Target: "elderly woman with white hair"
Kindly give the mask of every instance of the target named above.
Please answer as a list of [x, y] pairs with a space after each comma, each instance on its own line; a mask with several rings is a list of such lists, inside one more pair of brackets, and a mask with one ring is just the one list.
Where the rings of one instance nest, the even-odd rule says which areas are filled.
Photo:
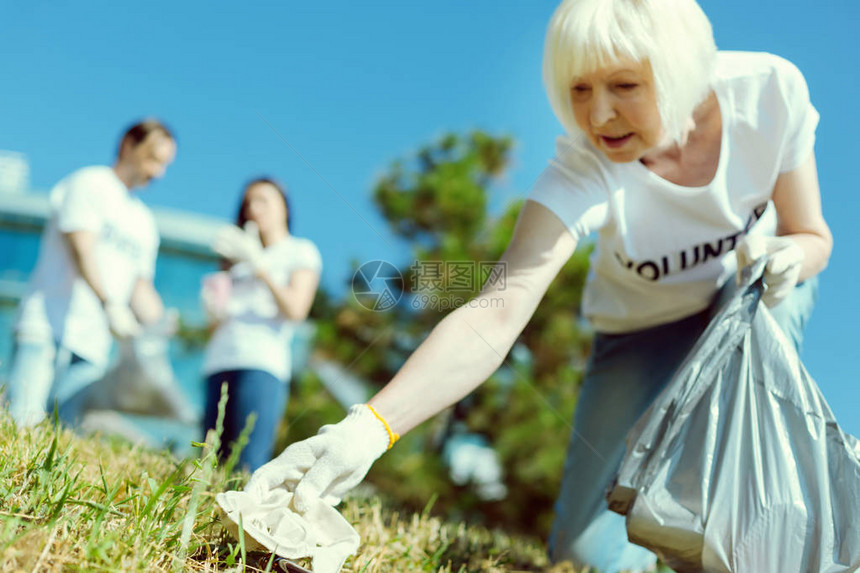
[[826, 266], [833, 243], [822, 213], [813, 146], [818, 118], [801, 72], [788, 61], [767, 53], [717, 52], [708, 19], [694, 0], [565, 0], [553, 15], [545, 41], [544, 77], [551, 106], [567, 133], [558, 139], [556, 155], [531, 190], [502, 261], [507, 267], [507, 288], [488, 284], [478, 298], [502, 299], [504, 304], [463, 306], [442, 320], [387, 386], [366, 404], [354, 406], [342, 422], [322, 429], [318, 435], [292, 445], [253, 475], [248, 491], [284, 486], [295, 492], [294, 506], [300, 511], [317, 496], [334, 503], [362, 479], [373, 462], [404, 433], [472, 391], [498, 367], [538, 305], [550, 283], [584, 237], [598, 234], [582, 306], [596, 333], [577, 408], [549, 547], [553, 560], [593, 566], [604, 572], [653, 570], [655, 555], [627, 541], [623, 517], [609, 512], [604, 495], [625, 453], [625, 435], [669, 380], [705, 328], [716, 292], [735, 275], [737, 267], [767, 254], [765, 302], [797, 348], [816, 295], [816, 275]]

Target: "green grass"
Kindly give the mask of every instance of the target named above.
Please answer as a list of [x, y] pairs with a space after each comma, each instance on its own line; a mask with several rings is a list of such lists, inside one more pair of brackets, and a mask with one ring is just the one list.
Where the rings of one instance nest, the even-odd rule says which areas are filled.
[[[208, 445], [202, 445], [200, 458], [180, 461], [166, 453], [143, 449], [120, 440], [79, 436], [46, 422], [27, 430], [17, 430], [8, 414], [0, 408], [0, 572], [107, 571], [259, 571], [259, 556], [246, 555], [243, 544], [229, 538], [217, 520], [213, 494], [242, 486], [247, 475], [229, 475], [227, 468], [217, 467], [211, 452], [218, 437], [211, 432]], [[357, 555], [347, 561], [344, 573], [545, 571], [549, 569], [541, 540], [506, 535], [501, 532], [444, 522], [427, 510], [417, 514], [403, 514], [373, 495], [348, 499], [340, 509], [363, 539]], [[556, 566], [552, 573], [580, 573], [571, 567]]]

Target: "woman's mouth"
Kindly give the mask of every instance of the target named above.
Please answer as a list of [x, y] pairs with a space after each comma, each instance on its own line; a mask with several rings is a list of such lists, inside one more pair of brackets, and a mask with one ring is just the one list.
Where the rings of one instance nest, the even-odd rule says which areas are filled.
[[629, 133], [623, 136], [613, 137], [603, 135], [598, 136], [606, 147], [613, 149], [618, 148], [622, 146], [633, 137], [633, 133]]

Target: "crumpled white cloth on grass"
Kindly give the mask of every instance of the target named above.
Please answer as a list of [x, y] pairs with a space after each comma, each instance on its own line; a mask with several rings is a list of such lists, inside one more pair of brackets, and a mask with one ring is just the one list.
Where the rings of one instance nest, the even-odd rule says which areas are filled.
[[335, 508], [321, 500], [317, 500], [305, 514], [299, 514], [291, 509], [293, 494], [281, 486], [264, 492], [258, 489], [250, 491], [230, 491], [216, 495], [216, 500], [227, 516], [221, 520], [238, 540], [240, 514], [244, 531], [246, 548], [252, 550], [261, 548], [288, 559], [311, 557], [313, 573], [338, 573], [348, 557], [355, 553], [360, 543], [359, 535]]

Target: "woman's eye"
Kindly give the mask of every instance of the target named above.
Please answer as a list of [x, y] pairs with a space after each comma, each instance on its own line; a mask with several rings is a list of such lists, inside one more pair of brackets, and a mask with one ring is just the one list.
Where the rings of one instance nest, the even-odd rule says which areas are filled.
[[630, 90], [635, 89], [639, 85], [635, 83], [618, 83], [617, 87], [622, 90]]
[[575, 85], [571, 87], [571, 91], [575, 94], [584, 94], [589, 92], [590, 91], [590, 87], [586, 85]]

